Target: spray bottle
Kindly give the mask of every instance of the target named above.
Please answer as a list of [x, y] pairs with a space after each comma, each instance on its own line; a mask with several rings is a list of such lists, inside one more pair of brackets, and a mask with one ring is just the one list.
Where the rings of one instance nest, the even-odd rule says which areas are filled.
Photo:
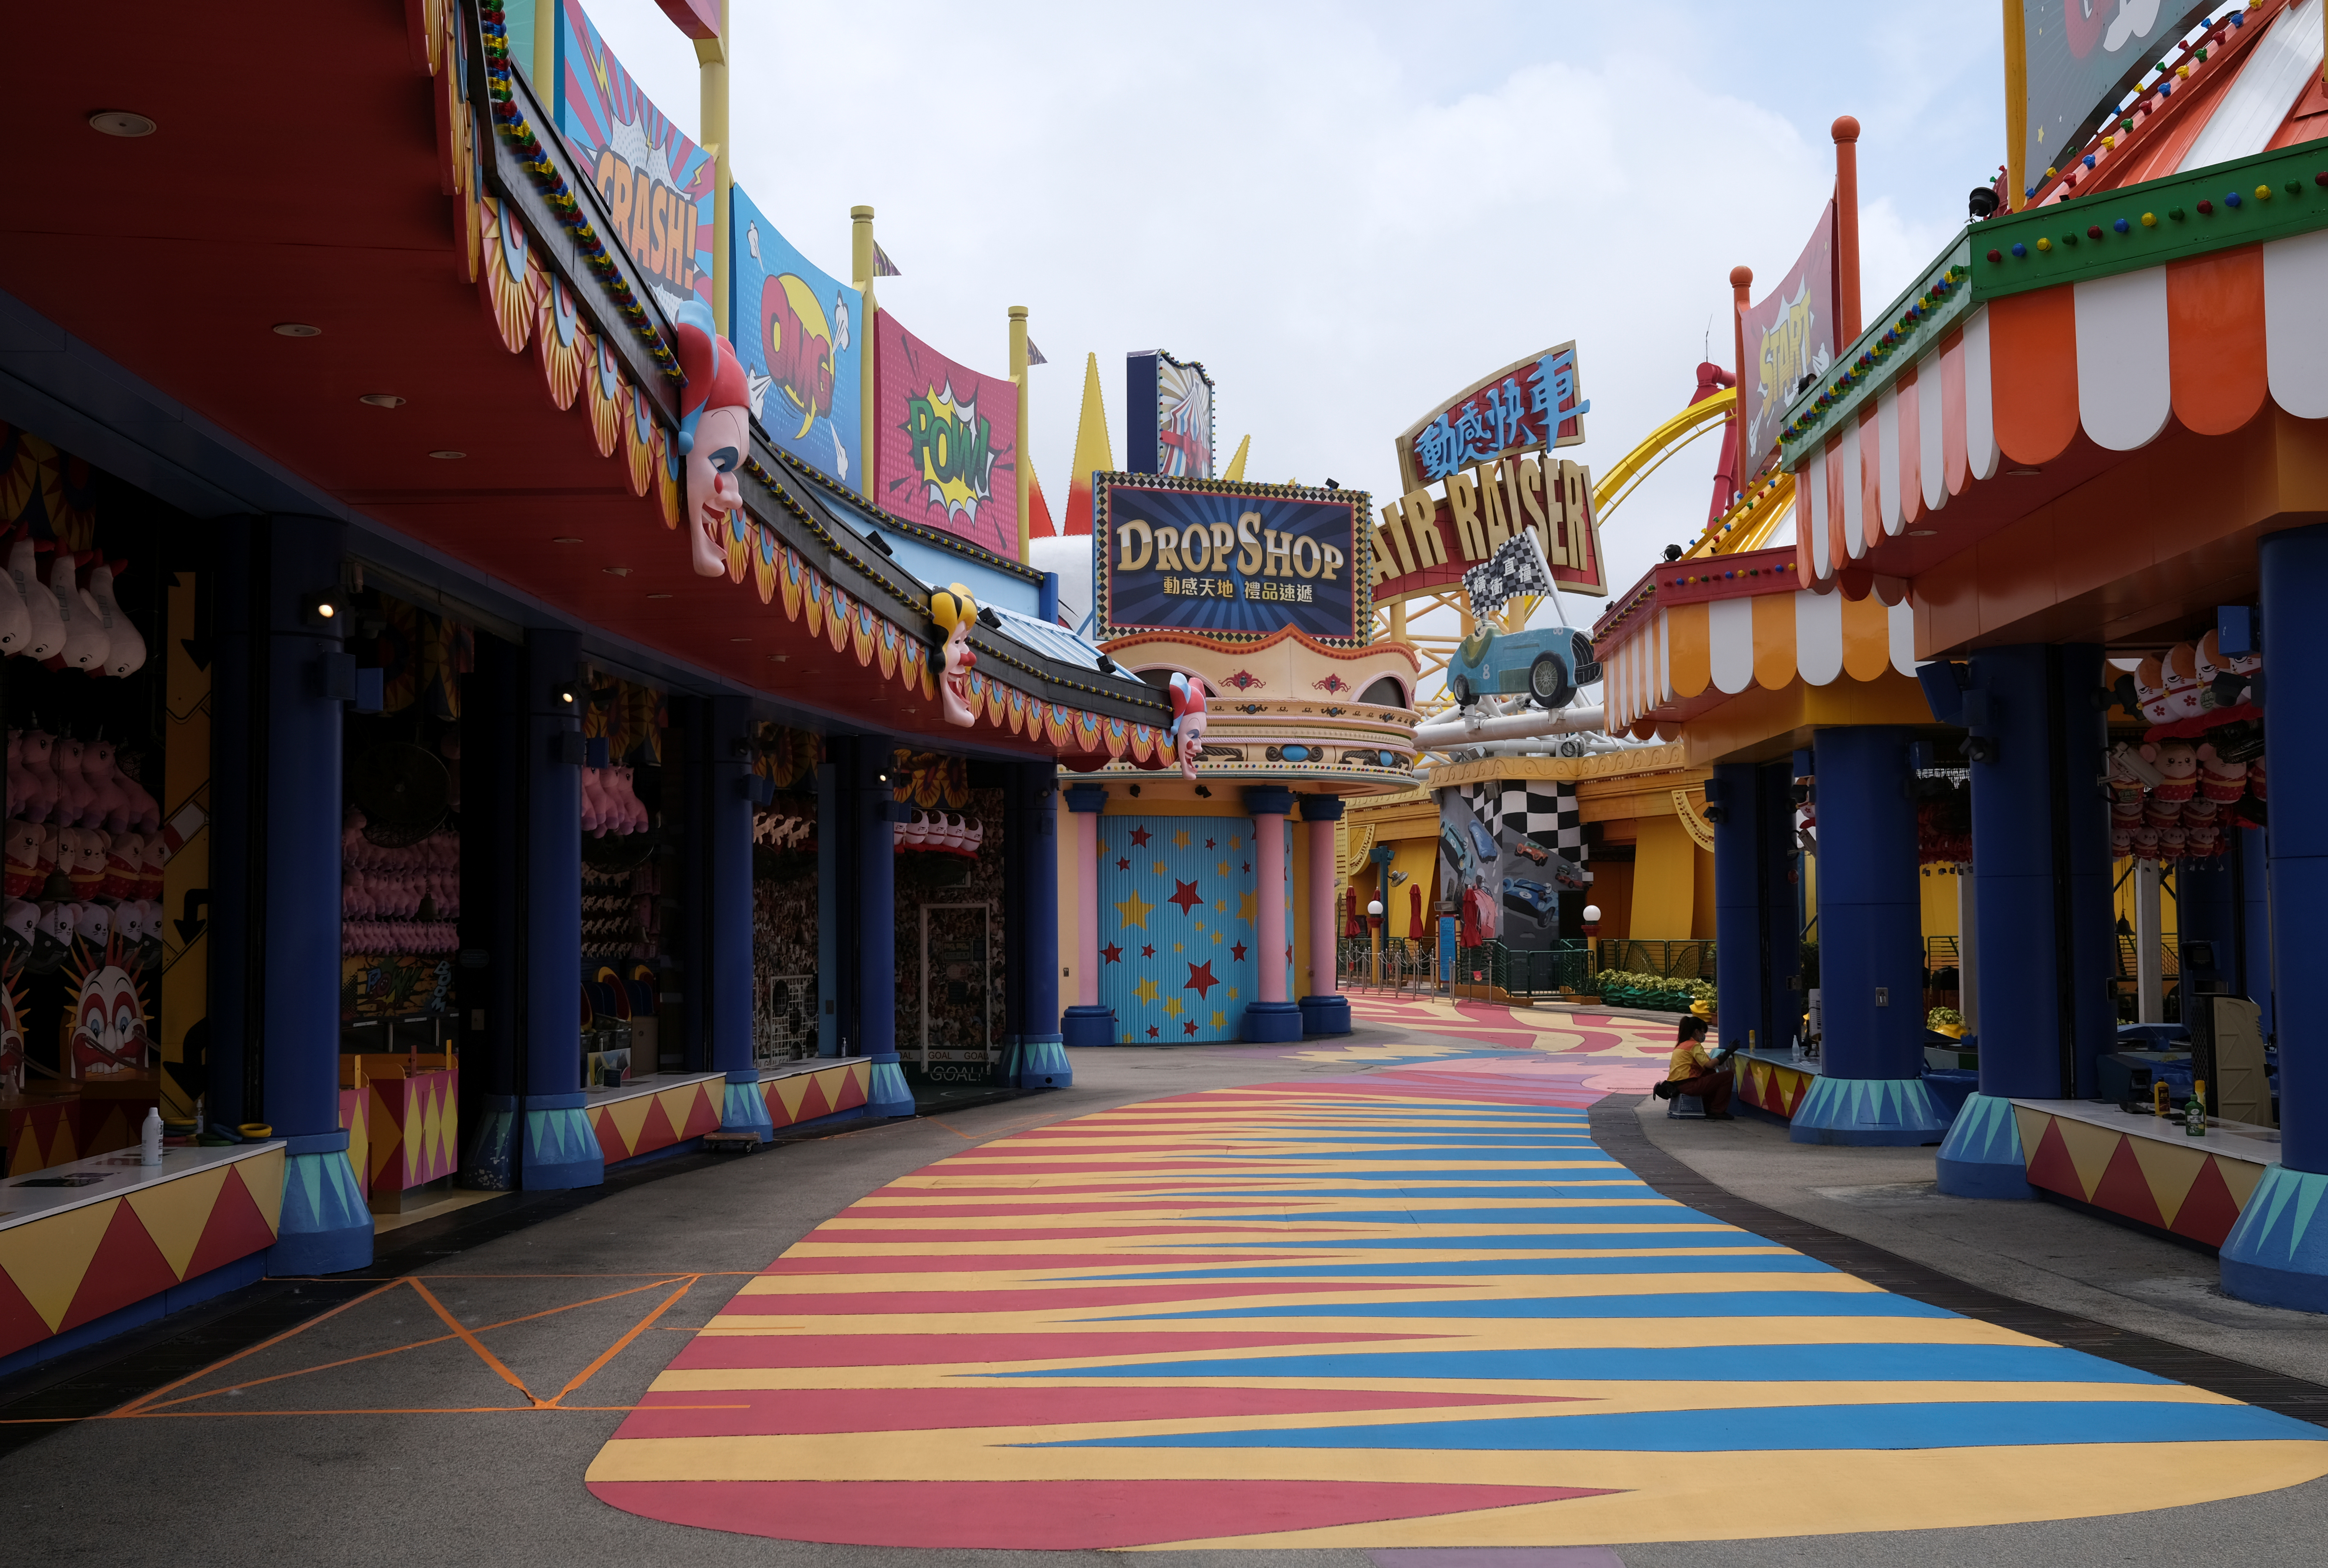
[[2192, 1137], [2203, 1137], [2206, 1131], [2205, 1084], [2204, 1080], [2194, 1080], [2193, 1094], [2185, 1107], [2185, 1135]]
[[139, 1164], [143, 1167], [159, 1167], [163, 1162], [164, 1131], [158, 1108], [149, 1108], [141, 1128]]

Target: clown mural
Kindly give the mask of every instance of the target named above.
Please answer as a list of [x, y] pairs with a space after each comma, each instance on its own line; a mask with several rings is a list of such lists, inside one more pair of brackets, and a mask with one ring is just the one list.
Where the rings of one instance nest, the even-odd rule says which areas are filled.
[[931, 617], [943, 632], [943, 639], [934, 644], [930, 657], [933, 672], [937, 675], [942, 711], [948, 723], [966, 728], [976, 723], [968, 689], [968, 674], [976, 662], [976, 655], [968, 643], [970, 627], [977, 622], [979, 609], [967, 587], [956, 582], [947, 589], [931, 593]]
[[678, 445], [684, 466], [685, 517], [694, 568], [699, 576], [741, 577], [746, 556], [746, 531], [739, 482], [736, 476], [750, 453], [749, 403], [746, 374], [731, 343], [718, 333], [709, 306], [697, 299], [681, 304], [674, 317], [679, 357], [685, 380]]
[[72, 1031], [68, 1050], [70, 1071], [77, 1078], [106, 1077], [139, 1073], [146, 1069], [148, 1038], [143, 999], [136, 981], [123, 965], [119, 939], [106, 940], [101, 963], [92, 955], [79, 981], [71, 1016]]

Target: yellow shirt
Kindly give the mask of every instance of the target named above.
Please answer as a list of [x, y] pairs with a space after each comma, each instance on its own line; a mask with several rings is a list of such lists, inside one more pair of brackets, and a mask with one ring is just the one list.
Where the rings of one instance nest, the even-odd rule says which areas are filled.
[[1676, 1046], [1671, 1055], [1667, 1082], [1685, 1081], [1715, 1069], [1717, 1065], [1700, 1040]]

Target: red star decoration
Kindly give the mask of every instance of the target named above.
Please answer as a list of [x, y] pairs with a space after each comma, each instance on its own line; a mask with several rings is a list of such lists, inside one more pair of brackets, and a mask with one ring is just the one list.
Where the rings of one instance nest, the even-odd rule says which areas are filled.
[[1100, 951], [1105, 962], [1111, 963], [1120, 962], [1122, 959], [1122, 950], [1119, 945], [1112, 944]]
[[1193, 1037], [1197, 1033], [1197, 1024], [1191, 1020], [1183, 1024], [1184, 1032], [1187, 1035]]
[[1137, 847], [1145, 847], [1149, 841], [1151, 832], [1144, 828], [1135, 828], [1131, 834], [1133, 844]]
[[1155, 951], [1152, 944], [1143, 944], [1141, 948], [1141, 957], [1146, 958], [1153, 958]]
[[1245, 872], [1251, 872], [1251, 864], [1248, 862], [1241, 862], [1241, 869]]
[[1148, 1026], [1146, 1031], [1148, 1037], [1151, 1038], [1159, 1038], [1159, 1031], [1157, 1026]]
[[1185, 916], [1191, 907], [1206, 903], [1206, 899], [1197, 890], [1194, 882], [1176, 879], [1176, 893], [1167, 901], [1180, 907]]
[[1216, 840], [1211, 838], [1207, 838], [1205, 841], [1205, 848], [1209, 850], [1216, 847]]
[[1212, 972], [1211, 962], [1207, 962], [1202, 965], [1189, 964], [1189, 976], [1183, 988], [1198, 990], [1200, 997], [1207, 996], [1209, 988], [1220, 982]]
[[1239, 962], [1244, 961], [1247, 950], [1243, 943], [1232, 944], [1231, 953], [1234, 960]]
[[1130, 863], [1127, 858], [1119, 858], [1116, 862], [1120, 871], [1129, 869]]
[[1291, 962], [1292, 956], [1292, 948], [1290, 944], [1286, 946], [1284, 954], [1286, 962]]

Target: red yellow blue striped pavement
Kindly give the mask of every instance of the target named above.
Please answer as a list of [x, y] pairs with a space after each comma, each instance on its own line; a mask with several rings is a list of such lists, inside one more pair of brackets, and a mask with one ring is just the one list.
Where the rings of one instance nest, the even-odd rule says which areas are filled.
[[590, 1466], [590, 1488], [610, 1505], [662, 1520], [774, 1537], [896, 1546], [1036, 1548], [1516, 1546], [1901, 1530], [2118, 1513], [2261, 1492], [2328, 1474], [2323, 1429], [1901, 1297], [1659, 1196], [1593, 1144], [1583, 1111], [1622, 1074], [1640, 1078], [1650, 1027], [1599, 1020], [1627, 1049], [1551, 1054], [1530, 1042], [1450, 1055], [1442, 1045], [1360, 1048], [1367, 1074], [1188, 1094], [1078, 1117], [964, 1150], [861, 1199], [784, 1253], [688, 1345]]

